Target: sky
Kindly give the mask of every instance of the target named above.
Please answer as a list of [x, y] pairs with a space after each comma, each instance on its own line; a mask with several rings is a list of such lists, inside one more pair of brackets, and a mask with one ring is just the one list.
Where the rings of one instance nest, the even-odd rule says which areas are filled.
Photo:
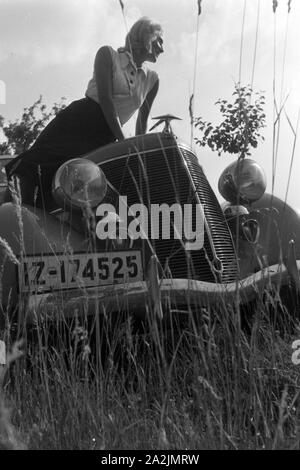
[[[263, 91], [266, 97], [266, 128], [263, 132], [265, 140], [252, 151], [252, 156], [265, 170], [268, 182], [267, 191], [272, 192], [272, 165], [273, 147], [274, 97], [279, 110], [284, 102], [280, 121], [274, 194], [286, 199], [294, 207], [300, 209], [300, 194], [297, 177], [300, 173], [300, 144], [295, 138], [300, 102], [300, 0], [290, 0], [291, 10], [288, 14], [288, 0], [279, 0], [276, 14], [272, 13], [273, 0], [202, 0], [202, 10], [199, 18], [197, 0], [124, 0], [124, 17], [118, 0], [0, 0], [0, 114], [7, 120], [14, 120], [20, 117], [24, 107], [29, 106], [42, 95], [45, 103], [50, 106], [62, 97], [69, 103], [84, 96], [87, 84], [92, 75], [94, 58], [99, 46], [110, 45], [115, 48], [124, 45], [126, 32], [139, 17], [147, 15], [159, 21], [164, 29], [164, 52], [155, 64], [148, 64], [157, 71], [160, 79], [160, 88], [149, 117], [168, 113], [176, 115], [183, 120], [174, 122], [173, 129], [178, 139], [191, 144], [191, 131], [189, 113], [189, 98], [194, 91], [194, 114], [217, 124], [221, 119], [215, 102], [220, 98], [230, 100], [236, 83], [240, 78], [243, 85], [251, 83], [253, 70], [253, 86], [256, 91]], [[219, 156], [205, 148], [195, 146], [198, 158], [216, 192], [218, 179], [223, 169], [233, 161], [235, 157], [228, 155]], [[134, 117], [124, 128], [127, 137], [134, 135]], [[291, 182], [288, 187], [288, 177], [294, 148]], [[256, 55], [254, 54], [256, 33], [257, 37]], [[199, 134], [194, 130], [194, 138]]]

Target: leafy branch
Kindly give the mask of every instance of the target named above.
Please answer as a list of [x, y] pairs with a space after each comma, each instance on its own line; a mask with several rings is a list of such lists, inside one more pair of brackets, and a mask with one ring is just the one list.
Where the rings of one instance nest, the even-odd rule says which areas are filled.
[[60, 111], [66, 107], [64, 103], [65, 98], [61, 98], [60, 103], [54, 103], [50, 111], [42, 101], [42, 95], [39, 99], [27, 108], [24, 108], [21, 118], [12, 122], [11, 120], [7, 125], [2, 115], [0, 118], [0, 126], [6, 139], [6, 141], [0, 144], [0, 154], [18, 154], [28, 149], [34, 142], [51, 118], [57, 115]]
[[205, 120], [201, 117], [195, 118], [194, 125], [202, 134], [200, 138], [195, 138], [196, 144], [203, 146], [209, 146], [211, 150], [217, 151], [219, 156], [224, 152], [234, 154], [238, 154], [242, 157], [250, 154], [250, 147], [256, 148], [259, 141], [265, 140], [261, 133], [261, 129], [265, 127], [265, 118], [266, 116], [264, 112], [265, 98], [262, 92], [253, 92], [251, 86], [247, 86], [241, 87], [238, 82], [233, 93], [234, 101], [231, 103], [226, 100], [219, 99], [216, 103], [223, 118], [222, 122], [218, 125], [214, 126], [211, 122]]

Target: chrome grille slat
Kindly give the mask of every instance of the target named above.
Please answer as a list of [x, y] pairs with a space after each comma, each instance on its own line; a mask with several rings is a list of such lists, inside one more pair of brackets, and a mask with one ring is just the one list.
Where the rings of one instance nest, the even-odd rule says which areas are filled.
[[191, 152], [185, 149], [181, 149], [188, 167], [200, 200], [204, 207], [205, 216], [212, 236], [214, 248], [217, 256], [222, 262], [223, 266], [222, 281], [225, 282], [230, 282], [235, 280], [237, 276], [237, 263], [236, 256], [230, 231], [227, 224], [222, 211], [216, 197], [209, 184], [200, 165], [196, 156]]

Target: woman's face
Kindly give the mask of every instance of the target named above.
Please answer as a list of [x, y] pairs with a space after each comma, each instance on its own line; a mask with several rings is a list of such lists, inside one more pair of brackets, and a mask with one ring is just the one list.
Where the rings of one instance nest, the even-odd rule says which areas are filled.
[[156, 36], [151, 40], [149, 50], [147, 51], [147, 55], [145, 60], [151, 62], [156, 62], [159, 55], [164, 52], [163, 45], [163, 39], [161, 35], [160, 34], [156, 34]]

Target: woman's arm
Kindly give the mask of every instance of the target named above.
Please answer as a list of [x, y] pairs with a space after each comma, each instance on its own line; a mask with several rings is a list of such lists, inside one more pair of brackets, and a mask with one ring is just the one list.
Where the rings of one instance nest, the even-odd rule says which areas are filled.
[[136, 124], [136, 135], [145, 134], [147, 130], [147, 122], [152, 105], [155, 98], [157, 94], [159, 86], [159, 81], [157, 78], [157, 80], [151, 89], [148, 93], [142, 105], [139, 110], [137, 119]]
[[110, 52], [108, 47], [104, 46], [98, 50], [95, 60], [95, 76], [98, 94], [99, 103], [108, 124], [113, 133], [118, 140], [124, 139], [124, 135], [121, 126], [118, 116], [116, 112], [112, 97], [112, 61]]

